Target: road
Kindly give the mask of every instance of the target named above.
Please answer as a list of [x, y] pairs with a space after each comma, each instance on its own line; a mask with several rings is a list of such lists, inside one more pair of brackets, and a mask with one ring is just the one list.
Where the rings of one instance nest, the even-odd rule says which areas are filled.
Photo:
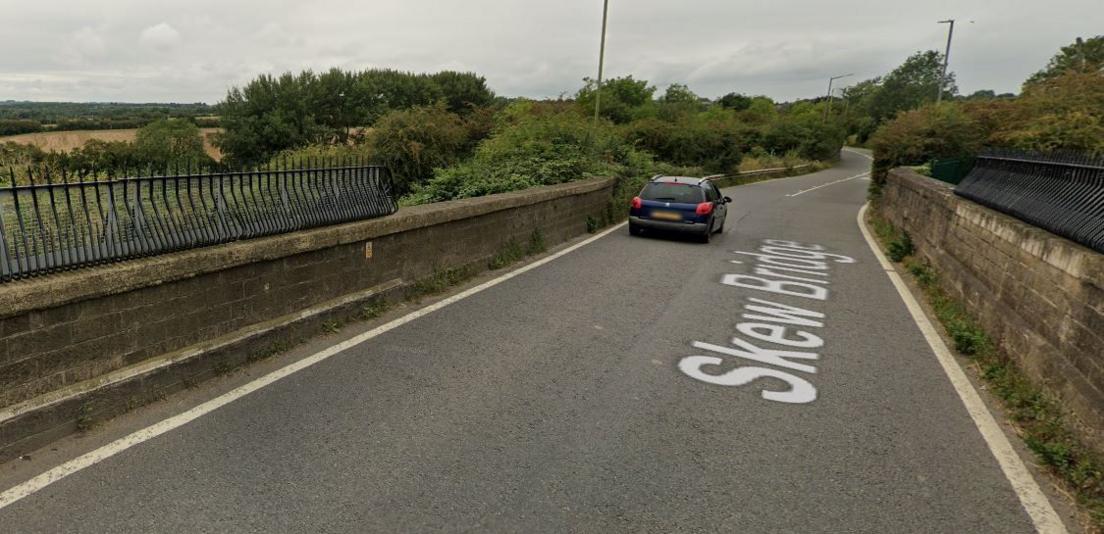
[[[630, 237], [624, 227], [557, 259], [414, 320], [58, 481], [0, 511], [0, 532], [354, 532], [393, 531], [634, 532], [1032, 532], [1033, 524], [902, 301], [863, 238], [855, 221], [867, 187], [867, 159], [845, 152], [839, 166], [815, 174], [726, 189], [733, 200], [726, 231], [707, 245], [676, 239]], [[763, 290], [769, 283], [748, 278], [766, 267], [776, 282], [782, 273], [815, 281]], [[777, 255], [804, 258], [807, 263], [779, 261]], [[812, 294], [826, 286], [824, 301]]]

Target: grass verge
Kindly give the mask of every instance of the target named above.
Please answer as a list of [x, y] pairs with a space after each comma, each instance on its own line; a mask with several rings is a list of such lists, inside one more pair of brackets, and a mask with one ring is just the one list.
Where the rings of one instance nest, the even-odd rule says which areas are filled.
[[1004, 354], [963, 305], [941, 288], [937, 271], [914, 255], [913, 243], [908, 235], [872, 210], [868, 213], [868, 221], [889, 257], [894, 261], [903, 265], [914, 278], [958, 353], [969, 358], [978, 375], [1001, 401], [1006, 413], [1024, 442], [1043, 466], [1058, 479], [1084, 512], [1087, 531], [1104, 533], [1104, 457], [1077, 437], [1072, 423], [1058, 398], [1036, 385], [1011, 358]]

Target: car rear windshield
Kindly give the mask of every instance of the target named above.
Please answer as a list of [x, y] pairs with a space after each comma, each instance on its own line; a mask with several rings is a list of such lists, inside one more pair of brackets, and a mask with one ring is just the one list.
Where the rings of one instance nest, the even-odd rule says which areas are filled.
[[652, 182], [645, 187], [641, 194], [641, 199], [675, 203], [679, 203], [696, 204], [704, 201], [704, 197], [702, 189], [695, 185], [674, 183]]

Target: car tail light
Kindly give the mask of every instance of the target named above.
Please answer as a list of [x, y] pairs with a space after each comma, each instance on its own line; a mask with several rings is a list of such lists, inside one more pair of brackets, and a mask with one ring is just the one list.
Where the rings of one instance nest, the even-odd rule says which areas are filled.
[[714, 208], [714, 203], [710, 202], [704, 202], [697, 205], [696, 214], [700, 216], [707, 215], [711, 214]]
[[636, 209], [640, 209], [642, 206], [642, 200], [639, 196], [632, 198], [631, 204], [631, 208]]

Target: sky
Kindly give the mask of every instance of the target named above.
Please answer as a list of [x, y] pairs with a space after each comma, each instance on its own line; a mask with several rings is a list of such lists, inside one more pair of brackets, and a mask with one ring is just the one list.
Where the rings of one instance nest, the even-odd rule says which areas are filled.
[[[419, 72], [454, 70], [479, 72], [498, 95], [540, 98], [574, 94], [586, 76], [596, 76], [603, 0], [186, 0], [0, 0], [0, 100], [159, 102], [219, 102], [230, 87], [243, 84], [260, 74], [310, 69], [386, 67]], [[1042, 67], [1058, 49], [1076, 38], [1104, 34], [1104, 0], [833, 0], [610, 0], [606, 63], [606, 77], [632, 75], [664, 89], [670, 83], [684, 83], [701, 96], [715, 97], [731, 92], [763, 94], [780, 101], [823, 95], [829, 76], [854, 73], [836, 87], [887, 73], [914, 51], [944, 48], [947, 26], [936, 21], [957, 18], [950, 64], [963, 94], [982, 89], [1017, 93], [1023, 80]]]

